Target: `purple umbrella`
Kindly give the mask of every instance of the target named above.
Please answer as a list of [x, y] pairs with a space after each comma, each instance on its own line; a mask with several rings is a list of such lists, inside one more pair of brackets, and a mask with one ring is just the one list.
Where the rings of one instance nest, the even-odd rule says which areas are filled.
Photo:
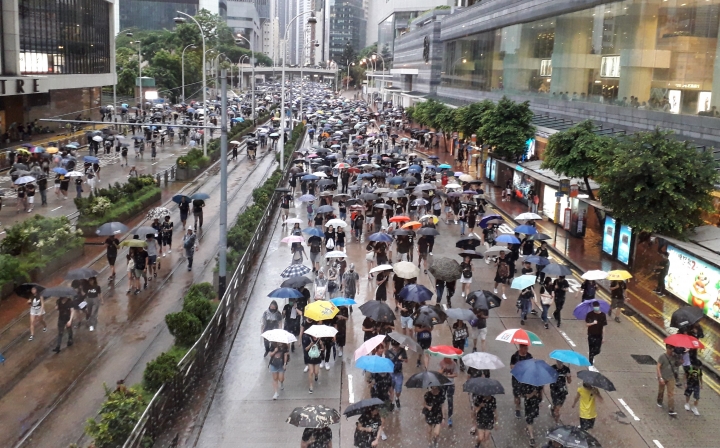
[[593, 311], [593, 305], [596, 301], [598, 303], [601, 311], [607, 314], [610, 310], [610, 304], [602, 300], [588, 300], [584, 301], [577, 305], [573, 311], [573, 315], [579, 320], [585, 320], [587, 315]]

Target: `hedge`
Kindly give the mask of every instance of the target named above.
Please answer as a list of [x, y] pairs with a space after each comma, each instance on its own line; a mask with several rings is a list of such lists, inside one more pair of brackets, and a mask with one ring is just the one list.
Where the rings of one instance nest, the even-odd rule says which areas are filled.
[[77, 225], [84, 227], [98, 226], [107, 222], [120, 220], [118, 218], [136, 214], [146, 207], [146, 201], [159, 194], [161, 190], [157, 185], [154, 177], [147, 175], [129, 178], [127, 183], [123, 184], [116, 183], [108, 188], [99, 188], [96, 193], [92, 193], [86, 198], [75, 198], [74, 201], [80, 214]]

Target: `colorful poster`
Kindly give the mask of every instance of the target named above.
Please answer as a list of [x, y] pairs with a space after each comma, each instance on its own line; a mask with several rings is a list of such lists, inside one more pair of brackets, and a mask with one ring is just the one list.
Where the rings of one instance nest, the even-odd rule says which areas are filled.
[[720, 268], [700, 260], [687, 253], [668, 244], [667, 250], [669, 257], [669, 270], [665, 280], [666, 289], [677, 297], [691, 305], [702, 309], [706, 315], [720, 322]]
[[609, 215], [606, 215], [604, 226], [602, 247], [604, 252], [612, 256], [613, 254], [614, 245], [616, 228], [616, 220]]
[[625, 264], [629, 264], [630, 251], [632, 240], [632, 227], [622, 224], [619, 230], [619, 239], [617, 255], [617, 259], [621, 262]]
[[682, 92], [679, 90], [668, 90], [668, 99], [670, 107], [670, 112], [674, 114], [679, 114], [681, 110], [681, 104]]

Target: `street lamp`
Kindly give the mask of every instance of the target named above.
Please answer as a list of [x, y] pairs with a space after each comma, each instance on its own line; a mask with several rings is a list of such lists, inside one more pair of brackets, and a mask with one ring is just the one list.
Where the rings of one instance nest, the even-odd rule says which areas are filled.
[[349, 90], [350, 73], [350, 66], [355, 64], [354, 62], [350, 63], [349, 58], [347, 61], [346, 59], [346, 64], [348, 72], [348, 76], [346, 86], [346, 90]]
[[141, 112], [144, 108], [144, 104], [142, 92], [142, 70], [141, 47], [141, 42], [140, 40], [132, 42], [133, 44], [137, 44], [138, 48], [138, 56], [139, 80], [138, 85], [139, 83], [140, 108]]
[[[116, 88], [117, 84], [117, 68], [116, 66], [115, 75], [115, 81], [113, 85], [113, 119], [115, 119], [115, 108], [117, 104]], [[125, 34], [128, 37], [132, 37], [133, 33], [129, 32]], [[130, 30], [128, 29], [119, 32], [118, 35], [124, 32]]]
[[[285, 132], [284, 128], [285, 114], [285, 68], [287, 56], [287, 42], [290, 25], [298, 18], [307, 14], [311, 14], [307, 22], [309, 25], [313, 25], [317, 23], [317, 20], [314, 16], [314, 11], [306, 11], [295, 16], [287, 23], [283, 43], [282, 75], [281, 88], [281, 122], [280, 120], [281, 129], [279, 142], [280, 148], [280, 169], [284, 170], [284, 148], [285, 138], [284, 140]], [[292, 130], [292, 118], [290, 122]]]
[[[249, 39], [238, 33], [236, 36], [236, 43], [239, 44], [241, 39], [248, 43], [251, 52], [252, 58], [251, 62], [252, 72], [251, 77], [252, 75], [251, 89], [252, 87], [251, 100], [251, 118], [253, 118], [253, 123], [254, 125], [255, 113], [255, 70], [255, 56], [253, 43]], [[242, 89], [242, 77], [241, 79], [241, 91]]]
[[372, 55], [372, 59], [375, 61], [378, 56], [381, 59], [382, 63], [382, 71], [381, 76], [382, 84], [381, 93], [382, 91], [383, 100], [385, 99], [384, 95], [385, 79], [384, 80], [385, 64], [384, 59], [380, 54], [376, 53]]
[[226, 56], [225, 59], [230, 65], [230, 71], [231, 77], [230, 88], [234, 93], [234, 88], [233, 84], [234, 82], [234, 78], [233, 73], [234, 65], [232, 61], [229, 57]]
[[242, 65], [242, 60], [247, 59], [249, 63], [251, 58], [247, 55], [243, 55], [239, 60], [238, 65], [239, 63], [240, 75], [240, 89], [241, 93], [243, 89], [244, 71]]
[[[303, 69], [305, 64], [301, 60], [300, 69], [300, 84], [301, 88], [300, 99], [300, 119], [302, 122], [303, 110], [303, 97], [302, 93], [303, 77]], [[319, 48], [320, 43], [316, 40], [312, 40], [307, 42], [306, 49], [309, 49], [312, 44]], [[302, 52], [304, 53], [305, 48]]]
[[[202, 39], [202, 44], [203, 56], [202, 65], [203, 69], [202, 74], [203, 103], [203, 108], [205, 112], [203, 115], [203, 125], [206, 126], [207, 122], [207, 111], [206, 88], [206, 76], [205, 71], [206, 67], [205, 50], [206, 43], [203, 28], [193, 17], [186, 13], [177, 10], [177, 13], [190, 19], [197, 25], [200, 31]], [[203, 152], [204, 156], [207, 156], [207, 138], [206, 136], [207, 132], [204, 132], [203, 137]], [[183, 17], [176, 17], [174, 20], [176, 24], [182, 24], [188, 21]]]
[[181, 63], [182, 85], [182, 102], [185, 102], [185, 87], [184, 68], [184, 54], [185, 52], [188, 48], [195, 49], [198, 47], [194, 44], [189, 44], [183, 49], [181, 57]]
[[220, 61], [219, 59], [221, 55], [222, 56], [228, 57], [223, 53], [218, 53], [215, 57], [212, 62], [212, 65], [215, 69], [215, 85], [216, 97], [217, 95], [218, 90], [219, 92], [218, 84], [220, 66], [219, 68]]

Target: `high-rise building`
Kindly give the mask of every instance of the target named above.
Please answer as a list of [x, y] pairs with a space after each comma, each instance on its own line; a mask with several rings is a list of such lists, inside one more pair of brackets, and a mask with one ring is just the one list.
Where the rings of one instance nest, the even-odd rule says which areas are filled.
[[366, 38], [366, 27], [365, 10], [363, 4], [363, 0], [330, 0], [329, 60], [341, 61], [346, 46], [349, 45], [357, 51], [361, 49], [365, 46]]
[[227, 0], [227, 13], [226, 22], [229, 28], [236, 34], [240, 34], [252, 42], [253, 48], [259, 51], [262, 45], [262, 22], [255, 2], [251, 0]]
[[115, 10], [116, 18], [115, 24], [117, 30], [132, 28], [144, 30], [152, 30], [171, 29], [175, 26], [174, 19], [179, 11], [192, 15], [197, 14], [202, 8], [213, 14], [220, 14], [224, 19], [227, 15], [227, 0], [116, 0]]

